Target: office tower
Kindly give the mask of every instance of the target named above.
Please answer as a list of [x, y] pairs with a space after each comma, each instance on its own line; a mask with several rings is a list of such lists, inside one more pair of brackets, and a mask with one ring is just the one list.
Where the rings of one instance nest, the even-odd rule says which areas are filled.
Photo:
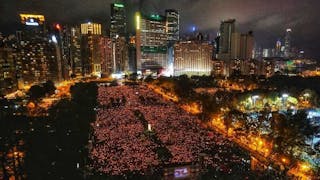
[[165, 11], [167, 24], [167, 27], [168, 41], [174, 42], [179, 40], [179, 27], [180, 17], [178, 11], [171, 9], [169, 9]]
[[242, 49], [241, 44], [242, 46], [241, 41], [241, 34], [238, 32], [234, 32], [233, 34], [232, 32], [231, 39], [231, 45], [230, 60], [242, 59], [241, 58], [241, 47]]
[[152, 14], [148, 16], [140, 14], [141, 13], [136, 13], [136, 43], [137, 67], [138, 71], [144, 72], [149, 71], [158, 73], [164, 69], [166, 69], [168, 65], [167, 56], [167, 44], [166, 21], [166, 17], [159, 15]]
[[99, 50], [101, 67], [102, 75], [106, 77], [112, 74], [116, 74], [126, 72], [128, 69], [128, 61], [129, 63], [128, 56], [128, 46], [124, 37], [119, 37], [115, 39], [113, 39], [106, 37], [101, 37], [100, 39]]
[[107, 37], [101, 37], [100, 40], [99, 44], [101, 57], [101, 67], [102, 77], [106, 77], [110, 76], [113, 72], [113, 59], [112, 57], [113, 53], [112, 49], [113, 47], [113, 42], [111, 38]]
[[20, 14], [21, 22], [23, 25], [22, 31], [17, 32], [18, 37], [17, 52], [17, 60], [21, 65], [21, 74], [20, 78], [22, 78], [23, 84], [28, 85], [41, 82], [48, 80], [52, 80], [55, 81], [59, 80], [58, 76], [59, 72], [58, 65], [59, 65], [56, 48], [55, 49], [56, 38], [52, 37], [53, 38], [49, 37], [45, 28], [45, 19], [43, 15], [24, 14]]
[[82, 67], [82, 75], [88, 76], [92, 75], [93, 76], [101, 76], [101, 59], [99, 51], [99, 43], [101, 36], [101, 24], [94, 23], [88, 22], [89, 23], [81, 24], [81, 47]]
[[81, 51], [81, 36], [80, 27], [72, 27], [71, 30], [71, 37], [70, 42], [71, 40], [70, 49], [71, 66], [72, 70], [72, 76], [76, 77], [77, 76], [81, 76], [82, 74], [82, 70]]
[[276, 43], [275, 52], [276, 57], [282, 57], [281, 50], [281, 42], [279, 38]]
[[59, 70], [59, 79], [60, 81], [64, 80], [68, 80], [72, 74], [72, 65], [73, 65], [71, 61], [71, 28], [67, 26], [63, 26], [59, 24], [55, 24], [53, 25], [52, 38], [53, 42], [55, 42], [57, 54], [58, 62], [60, 62], [59, 66], [58, 64]]
[[128, 64], [128, 70], [133, 73], [137, 72], [137, 61], [136, 57], [137, 59], [136, 52], [136, 38], [135, 36], [131, 36], [129, 37], [128, 54], [129, 61]]
[[12, 48], [0, 47], [0, 94], [5, 94], [10, 93], [16, 90], [17, 90], [17, 86], [16, 69], [16, 63], [14, 55], [13, 50]]
[[177, 76], [181, 75], [186, 74], [190, 76], [195, 75], [209, 75], [211, 74], [212, 66], [212, 58], [213, 46], [210, 44], [202, 42], [196, 41], [183, 41], [185, 42], [180, 42], [175, 44], [174, 47], [174, 75]]
[[[221, 60], [225, 61], [224, 66], [225, 64], [224, 70], [225, 68], [225, 75], [228, 76], [230, 75], [231, 63], [232, 56], [231, 58], [232, 52], [232, 34], [235, 33], [235, 19], [229, 19], [231, 20], [226, 20], [221, 22], [220, 28], [219, 47], [218, 56], [217, 56], [219, 60]], [[235, 49], [234, 54], [235, 52], [234, 56], [237, 53]], [[233, 44], [235, 45], [239, 42], [235, 43]]]
[[113, 68], [113, 73], [120, 73], [124, 72], [128, 70], [128, 47], [126, 41], [127, 40], [123, 37], [119, 37], [113, 40], [112, 48]]
[[112, 3], [114, 4], [111, 4], [111, 16], [110, 29], [110, 36], [113, 40], [114, 39], [118, 37], [126, 37], [127, 33], [126, 17], [126, 13], [124, 4], [116, 3]]
[[217, 33], [217, 36], [214, 40], [214, 49], [215, 47], [214, 56], [215, 58], [219, 58], [218, 57], [220, 45], [220, 33]]
[[82, 68], [82, 75], [85, 76], [100, 76], [101, 70], [100, 57], [99, 50], [99, 46], [100, 36], [96, 35], [91, 35], [90, 33], [86, 35], [84, 35], [82, 36], [81, 41], [81, 48]]
[[291, 38], [291, 34], [292, 30], [291, 29], [287, 29], [286, 32], [285, 39], [284, 52], [284, 56], [285, 58], [289, 58], [291, 55], [291, 42], [292, 44], [291, 40], [292, 42]]
[[240, 59], [247, 60], [252, 59], [253, 55], [254, 41], [253, 33], [251, 31], [246, 34], [241, 34], [240, 41]]
[[235, 31], [235, 19], [229, 19], [231, 20], [222, 21], [220, 26], [220, 30], [219, 49], [219, 59], [224, 60], [228, 60], [230, 59], [231, 49], [232, 39], [232, 35]]
[[249, 34], [243, 34], [236, 32], [234, 33], [232, 33], [231, 42], [231, 59], [236, 59], [247, 60], [252, 59], [253, 56], [254, 40], [252, 33], [252, 32], [247, 33]]

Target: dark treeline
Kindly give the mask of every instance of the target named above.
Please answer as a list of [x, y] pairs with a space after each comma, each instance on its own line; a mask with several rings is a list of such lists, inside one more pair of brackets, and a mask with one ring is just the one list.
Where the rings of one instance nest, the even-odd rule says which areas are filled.
[[[90, 123], [95, 121], [95, 113], [94, 109], [97, 105], [96, 99], [97, 95], [97, 85], [94, 83], [79, 83], [71, 87], [71, 98], [63, 99], [49, 109], [50, 116], [46, 117], [36, 117], [14, 116], [6, 109], [1, 108], [0, 128], [0, 143], [1, 165], [0, 167], [5, 174], [3, 178], [7, 179], [11, 176], [17, 178], [38, 180], [49, 179], [84, 179], [87, 174], [88, 154], [88, 140], [90, 139], [91, 129]], [[14, 149], [24, 153], [25, 158], [17, 157], [13, 157], [16, 159], [9, 159], [4, 156]], [[5, 166], [9, 166], [14, 170], [14, 174], [6, 170]], [[41, 88], [45, 88], [45, 85], [41, 85]]]
[[28, 177], [31, 179], [83, 179], [85, 175], [86, 166], [88, 159], [88, 142], [91, 131], [90, 123], [95, 121], [95, 114], [94, 109], [97, 104], [96, 100], [97, 92], [97, 85], [93, 83], [80, 83], [71, 87], [71, 99], [62, 99], [48, 111], [50, 115], [47, 123], [51, 128], [44, 127], [34, 131], [30, 136], [28, 142], [26, 158], [26, 166]]

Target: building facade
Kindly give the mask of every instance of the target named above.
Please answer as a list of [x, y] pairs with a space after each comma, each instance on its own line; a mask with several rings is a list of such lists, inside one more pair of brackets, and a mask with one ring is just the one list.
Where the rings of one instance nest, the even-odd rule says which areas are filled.
[[137, 12], [136, 17], [136, 46], [137, 66], [137, 70], [143, 72], [149, 70], [155, 72], [159, 72], [167, 68], [168, 64], [167, 51], [167, 39], [168, 39], [166, 27], [166, 16], [157, 15], [153, 14], [154, 15], [143, 15]]
[[202, 42], [192, 41], [183, 41], [185, 42], [180, 42], [175, 44], [174, 47], [174, 75], [177, 76], [185, 74], [189, 76], [196, 75], [210, 75], [212, 70], [212, 58], [213, 46], [210, 44]]
[[219, 53], [218, 58], [222, 60], [229, 60], [230, 58], [232, 43], [232, 34], [235, 33], [235, 19], [229, 19], [231, 20], [222, 21], [220, 26], [220, 30], [219, 47]]
[[22, 84], [26, 85], [30, 85], [43, 82], [49, 80], [55, 81], [59, 81], [59, 72], [61, 72], [59, 68], [60, 63], [58, 58], [57, 49], [55, 43], [54, 38], [50, 37], [46, 29], [45, 23], [45, 19], [43, 15], [24, 14], [20, 14], [21, 21], [22, 25], [22, 30], [17, 32], [17, 52], [16, 60], [21, 66], [19, 73], [19, 80]]
[[101, 24], [94, 23], [88, 22], [90, 23], [81, 24], [81, 47], [82, 67], [82, 75], [87, 76], [101, 76], [101, 58], [100, 49], [99, 45], [101, 36]]
[[17, 67], [15, 56], [14, 58], [14, 53], [12, 48], [8, 48], [0, 47], [0, 94], [5, 94], [10, 93], [18, 89], [18, 85], [16, 73], [16, 65]]
[[111, 14], [110, 19], [111, 17], [110, 26], [110, 38], [114, 39], [118, 37], [126, 37], [127, 35], [127, 30], [126, 17], [126, 13], [124, 4], [118, 3], [115, 3], [111, 4]]
[[291, 35], [292, 31], [289, 27], [286, 31], [285, 39], [284, 50], [284, 57], [287, 58], [291, 57], [291, 42], [292, 44]]
[[79, 27], [76, 26], [71, 28], [70, 45], [70, 55], [72, 72], [72, 76], [76, 76], [75, 77], [83, 75], [82, 74], [82, 69], [81, 50], [81, 36], [80, 27]]
[[170, 42], [174, 42], [178, 41], [180, 36], [179, 32], [180, 16], [177, 10], [169, 9], [165, 11], [167, 24], [166, 23], [167, 28], [168, 40]]

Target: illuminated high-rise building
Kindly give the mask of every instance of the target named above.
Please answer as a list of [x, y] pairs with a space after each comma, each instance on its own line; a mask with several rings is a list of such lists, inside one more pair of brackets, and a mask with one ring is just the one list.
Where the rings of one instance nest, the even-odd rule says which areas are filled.
[[10, 93], [16, 90], [17, 90], [17, 86], [16, 69], [16, 60], [14, 56], [13, 49], [9, 48], [1, 48], [0, 46], [0, 94], [5, 94]]
[[95, 76], [100, 76], [101, 74], [101, 59], [99, 51], [100, 47], [99, 48], [99, 43], [101, 36], [95, 35], [91, 35], [90, 33], [87, 35], [82, 36], [81, 43], [81, 48], [82, 68], [82, 74], [86, 76], [92, 75]]
[[53, 25], [52, 36], [53, 40], [55, 43], [57, 51], [57, 56], [59, 64], [58, 63], [59, 75], [59, 79], [60, 81], [64, 80], [68, 80], [72, 74], [72, 68], [73, 64], [71, 58], [71, 28], [65, 25], [55, 24]]
[[22, 30], [17, 33], [18, 37], [17, 52], [17, 56], [16, 60], [21, 64], [21, 73], [19, 73], [19, 80], [28, 85], [41, 82], [48, 80], [58, 81], [59, 67], [58, 56], [56, 46], [57, 40], [55, 36], [50, 37], [47, 32], [45, 28], [45, 19], [43, 15], [25, 14], [20, 14], [21, 22], [23, 26]]
[[112, 57], [113, 73], [120, 73], [124, 72], [128, 70], [128, 61], [129, 63], [128, 54], [128, 46], [124, 37], [120, 37], [113, 40], [112, 52], [113, 50]]
[[71, 30], [71, 37], [70, 42], [71, 40], [70, 49], [70, 54], [72, 71], [72, 75], [75, 76], [81, 76], [82, 74], [82, 69], [81, 52], [81, 35], [80, 28], [78, 27], [72, 27]]
[[282, 44], [279, 38], [276, 43], [275, 52], [275, 56], [277, 57], [281, 57], [282, 56], [281, 51], [281, 44]]
[[292, 44], [291, 35], [292, 31], [291, 29], [287, 29], [286, 32], [285, 39], [284, 52], [284, 56], [285, 58], [289, 58], [291, 55], [291, 42]]
[[126, 37], [127, 30], [126, 17], [126, 13], [124, 4], [120, 3], [115, 3], [111, 4], [111, 14], [110, 19], [111, 17], [110, 28], [110, 36], [113, 40], [114, 39], [118, 37]]
[[212, 58], [213, 46], [210, 44], [202, 42], [196, 41], [183, 41], [185, 42], [180, 42], [175, 44], [174, 47], [174, 75], [177, 76], [185, 74], [190, 76], [195, 75], [210, 75], [212, 70], [213, 65]]
[[144, 15], [136, 12], [136, 45], [137, 67], [138, 71], [146, 71], [146, 70], [159, 73], [161, 70], [166, 69], [168, 65], [167, 50], [167, 42], [166, 21], [166, 17], [164, 16], [154, 14], [150, 15]]
[[128, 46], [124, 37], [120, 37], [115, 39], [113, 39], [106, 37], [101, 37], [100, 40], [99, 50], [101, 66], [102, 76], [106, 76], [110, 75], [114, 73], [120, 73], [124, 72], [128, 70], [128, 61], [129, 63], [128, 56]]
[[167, 27], [168, 41], [173, 42], [178, 41], [179, 39], [179, 31], [180, 17], [178, 11], [171, 9], [169, 9], [165, 11], [167, 24]]
[[107, 37], [101, 37], [100, 40], [99, 44], [101, 57], [101, 69], [102, 75], [103, 77], [107, 77], [113, 73], [113, 57], [112, 59], [113, 52], [112, 47], [113, 49], [113, 41], [111, 38]]
[[88, 22], [89, 23], [81, 24], [81, 48], [82, 68], [82, 75], [87, 75], [100, 76], [101, 74], [101, 55], [99, 49], [100, 49], [99, 44], [101, 36], [101, 24]]

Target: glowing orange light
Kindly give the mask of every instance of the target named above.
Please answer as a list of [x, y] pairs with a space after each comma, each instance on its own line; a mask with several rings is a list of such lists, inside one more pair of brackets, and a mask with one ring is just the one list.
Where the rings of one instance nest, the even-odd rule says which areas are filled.
[[286, 163], [288, 161], [284, 158], [282, 158], [282, 162]]
[[60, 24], [57, 24], [55, 25], [56, 29], [61, 30], [61, 28]]
[[31, 102], [26, 106], [31, 109], [35, 108], [35, 104], [32, 102]]

